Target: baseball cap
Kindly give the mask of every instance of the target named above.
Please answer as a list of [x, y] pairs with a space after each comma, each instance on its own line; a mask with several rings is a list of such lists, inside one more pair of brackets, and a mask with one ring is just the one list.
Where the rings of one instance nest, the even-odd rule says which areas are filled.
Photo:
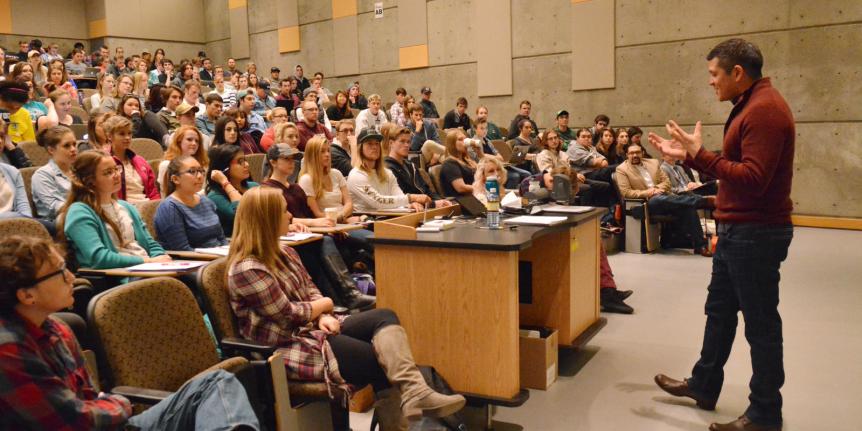
[[31, 57], [40, 55], [40, 52], [37, 50], [30, 50], [28, 53], [27, 57], [29, 58]]
[[423, 94], [428, 94], [432, 93], [432, 92], [430, 87], [422, 87], [420, 91]]
[[316, 93], [316, 92], [313, 88], [309, 87], [303, 91], [303, 100], [308, 94], [312, 93]]
[[561, 110], [556, 113], [556, 118], [558, 118], [565, 115], [565, 116], [569, 116], [569, 112], [565, 110]]
[[270, 84], [266, 81], [260, 81], [258, 84], [259, 87], [264, 90], [269, 90], [270, 88]]
[[279, 72], [280, 74], [280, 69], [277, 67], [273, 67], [269, 70], [272, 72]]
[[176, 112], [177, 116], [186, 114], [190, 111], [195, 113], [199, 111], [199, 109], [197, 106], [191, 105], [184, 100], [176, 109]]
[[379, 142], [383, 142], [383, 137], [377, 129], [372, 127], [369, 127], [362, 130], [359, 134], [356, 141], [360, 144], [367, 140], [373, 139]]
[[274, 161], [280, 158], [288, 158], [303, 154], [299, 150], [285, 143], [277, 143], [279, 144], [274, 144], [268, 149], [267, 153], [267, 160]]

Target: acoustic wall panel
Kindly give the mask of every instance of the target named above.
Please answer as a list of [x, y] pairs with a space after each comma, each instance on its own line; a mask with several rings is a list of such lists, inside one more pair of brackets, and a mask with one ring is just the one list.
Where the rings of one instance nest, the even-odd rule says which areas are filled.
[[428, 47], [427, 12], [427, 5], [425, 0], [397, 0], [398, 12], [399, 69], [408, 69], [425, 67], [429, 66]]
[[[357, 0], [332, 0], [333, 20], [332, 19], [333, 33], [333, 51], [335, 60], [333, 74], [336, 76], [346, 76], [359, 74], [359, 55], [358, 42], [359, 36], [358, 32], [357, 9]], [[374, 35], [368, 35], [370, 38]]]
[[298, 0], [281, 0], [276, 3], [276, 8], [278, 32], [278, 48], [280, 53], [293, 52], [301, 50], [301, 45], [298, 12]]
[[572, 0], [571, 8], [572, 66], [572, 91], [609, 88], [615, 88], [615, 35], [614, 0]]
[[247, 4], [246, 0], [229, 0], [229, 11], [231, 46], [231, 56], [235, 58], [248, 58], [250, 54], [249, 36], [248, 15]]
[[475, 15], [478, 19], [472, 21], [477, 26], [475, 33], [477, 46], [483, 47], [477, 51], [477, 78], [478, 82], [477, 91], [478, 96], [490, 96], [511, 95], [513, 91], [512, 74], [512, 30], [511, 2], [494, 0], [474, 0], [477, 9]]

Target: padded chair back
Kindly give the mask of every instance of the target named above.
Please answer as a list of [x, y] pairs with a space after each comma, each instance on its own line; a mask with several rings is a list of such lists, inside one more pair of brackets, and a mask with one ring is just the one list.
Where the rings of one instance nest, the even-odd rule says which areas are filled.
[[239, 332], [234, 313], [231, 308], [226, 284], [227, 258], [222, 257], [207, 264], [199, 269], [198, 273], [197, 282], [203, 301], [205, 310], [210, 319], [216, 338], [219, 342], [226, 337], [239, 337]]
[[18, 147], [22, 149], [27, 156], [33, 166], [39, 167], [47, 164], [51, 157], [47, 150], [39, 145], [34, 141], [26, 141], [18, 143]]
[[146, 228], [153, 238], [158, 240], [154, 224], [154, 219], [156, 211], [161, 202], [161, 198], [156, 200], [150, 200], [139, 202], [133, 204], [137, 209]]
[[83, 140], [84, 136], [88, 134], [87, 123], [83, 124], [73, 124], [69, 126], [69, 127], [74, 133], [77, 140]]
[[250, 154], [246, 156], [246, 160], [248, 161], [251, 180], [258, 183], [262, 182], [263, 176], [263, 168], [266, 157], [266, 154]]
[[144, 279], [110, 289], [94, 297], [88, 307], [88, 323], [98, 344], [101, 362], [110, 372], [112, 386], [132, 386], [173, 392], [192, 377], [218, 363], [218, 355], [193, 295], [187, 286], [177, 279], [165, 277]]
[[439, 164], [431, 167], [428, 171], [430, 175], [432, 182], [433, 186], [437, 191], [440, 196], [445, 196], [442, 186], [441, 181], [441, 174], [442, 166], [443, 165]]
[[501, 134], [501, 135], [505, 137], [508, 136], [508, 129], [504, 127], [499, 127]]
[[32, 178], [35, 173], [39, 168], [34, 166], [20, 169], [19, 171], [22, 176], [23, 181], [26, 192], [32, 213], [35, 218], [36, 215], [36, 209], [35, 204], [33, 198], [31, 186], [32, 182]]
[[161, 159], [164, 155], [164, 150], [158, 142], [148, 138], [133, 138], [130, 147], [133, 152], [147, 160]]
[[5, 238], [13, 235], [17, 235], [36, 238], [42, 240], [53, 241], [47, 229], [40, 223], [32, 219], [24, 218], [12, 218], [10, 219], [0, 219], [0, 238]]
[[73, 106], [71, 109], [71, 115], [76, 116], [81, 119], [81, 121], [85, 124], [88, 122], [89, 118], [89, 111], [85, 110], [85, 109], [79, 106]]
[[83, 107], [88, 113], [92, 113], [93, 111], [92, 101], [89, 97], [85, 97], [83, 103]]

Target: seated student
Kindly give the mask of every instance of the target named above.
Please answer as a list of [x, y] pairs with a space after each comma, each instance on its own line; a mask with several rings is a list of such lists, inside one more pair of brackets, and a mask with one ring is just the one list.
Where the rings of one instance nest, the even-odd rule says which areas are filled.
[[[172, 160], [181, 156], [188, 156], [192, 157], [205, 169], [209, 166], [209, 160], [203, 142], [203, 137], [199, 130], [192, 126], [181, 126], [173, 135], [170, 143], [158, 168], [157, 180], [161, 186], [162, 194], [168, 196], [165, 191], [169, 184], [169, 180], [166, 176], [169, 164]], [[202, 193], [205, 185], [201, 182], [201, 188], [197, 191]]]
[[614, 170], [610, 167], [606, 158], [598, 152], [593, 143], [591, 132], [586, 128], [580, 128], [576, 133], [577, 141], [571, 144], [566, 153], [572, 166], [578, 174], [583, 175], [590, 188], [590, 193], [584, 195], [584, 203], [589, 205], [609, 207], [615, 205], [617, 201], [614, 191], [610, 184], [611, 174]]
[[257, 187], [258, 183], [249, 180], [250, 176], [248, 162], [241, 148], [235, 145], [215, 145], [210, 148], [208, 156], [210, 160], [210, 165], [207, 174], [207, 197], [215, 203], [224, 234], [229, 237], [233, 234], [234, 220], [239, 202], [243, 193], [252, 188]]
[[531, 126], [530, 138], [536, 138], [538, 133], [538, 127], [534, 121], [530, 118], [531, 106], [531, 102], [527, 100], [523, 100], [519, 105], [519, 113], [515, 117], [510, 124], [507, 139], [510, 140], [517, 138], [521, 133], [522, 129], [521, 125], [523, 120], [526, 120], [530, 122]]
[[356, 210], [360, 212], [403, 207], [409, 207], [417, 211], [423, 211], [431, 202], [431, 198], [424, 194], [405, 194], [398, 186], [396, 178], [385, 166], [381, 152], [381, 143], [383, 136], [373, 129], [366, 129], [358, 135], [358, 160], [354, 161], [354, 166], [347, 179], [348, 190], [355, 204]]
[[[77, 116], [71, 114], [73, 104], [72, 102], [71, 95], [66, 91], [62, 89], [51, 91], [48, 96], [49, 100], [52, 102], [53, 110], [49, 108], [48, 116], [56, 115], [56, 119], [51, 118], [51, 122], [56, 122], [56, 125], [65, 126], [67, 127], [73, 124], [83, 124], [82, 120]], [[46, 125], [39, 128], [49, 128]]]
[[595, 117], [594, 121], [594, 125], [589, 129], [592, 135], [592, 139], [593, 145], [597, 145], [598, 142], [601, 137], [600, 132], [606, 128], [610, 128], [610, 118], [604, 114], [600, 114]]
[[[317, 122], [326, 130], [332, 131], [332, 124], [329, 119], [319, 100], [319, 94], [314, 89], [309, 87], [303, 93], [303, 101], [313, 102], [318, 107], [317, 116]], [[302, 103], [294, 111], [294, 116], [299, 121], [304, 118], [304, 112], [303, 114]]]
[[138, 97], [143, 104], [149, 97], [149, 89], [147, 83], [147, 75], [145, 71], [141, 71], [140, 69], [145, 67], [145, 63], [141, 62], [139, 66], [139, 71], [135, 72], [132, 76], [133, 80], [133, 85], [131, 93]]
[[557, 125], [554, 129], [562, 140], [562, 151], [566, 151], [571, 142], [576, 140], [575, 132], [569, 125], [569, 112], [565, 110], [559, 110], [556, 115], [556, 121]]
[[236, 90], [226, 84], [222, 74], [216, 74], [213, 81], [214, 89], [210, 94], [214, 94], [221, 97], [223, 111], [235, 106], [236, 104]]
[[412, 162], [408, 160], [411, 134], [410, 131], [403, 127], [395, 126], [388, 131], [389, 137], [389, 154], [385, 159], [386, 167], [392, 172], [396, 179], [399, 187], [404, 193], [413, 194], [423, 194], [428, 196], [434, 201], [430, 204], [435, 207], [444, 207], [452, 205], [450, 201], [443, 199], [436, 193], [431, 191], [431, 189], [421, 176]]
[[345, 119], [338, 123], [336, 137], [332, 140], [331, 149], [331, 167], [341, 172], [344, 177], [348, 176], [352, 167], [352, 160], [356, 145], [355, 127], [353, 120]]
[[541, 150], [534, 137], [535, 132], [532, 121], [528, 119], [522, 119], [516, 127], [518, 132], [517, 137], [506, 142], [510, 148], [514, 149], [518, 146], [528, 146], [527, 153], [525, 156], [524, 161], [516, 166], [521, 169], [533, 173], [535, 170], [534, 162], [536, 156]]
[[367, 128], [374, 128], [379, 131], [383, 125], [388, 122], [386, 115], [381, 109], [381, 98], [378, 94], [373, 94], [368, 97], [368, 109], [362, 110], [356, 118], [356, 123], [355, 127], [358, 133]]
[[160, 204], [155, 215], [154, 223], [159, 241], [166, 250], [192, 251], [196, 248], [214, 247], [228, 244], [213, 202], [208, 198], [200, 194], [205, 182], [206, 169], [192, 156], [182, 155], [172, 159], [167, 166], [165, 180], [165, 198]]
[[610, 167], [614, 168], [625, 160], [625, 157], [621, 156], [616, 139], [616, 135], [614, 130], [610, 128], [604, 128], [600, 133], [601, 135], [596, 146], [596, 150], [607, 159], [609, 166]]
[[103, 98], [99, 107], [100, 112], [117, 112], [124, 96], [128, 94], [132, 94], [133, 84], [133, 78], [129, 75], [121, 75], [117, 80], [117, 84], [112, 94], [112, 97]]
[[161, 92], [162, 98], [165, 104], [158, 113], [159, 120], [165, 127], [169, 133], [173, 131], [180, 126], [179, 120], [177, 119], [176, 110], [178, 106], [182, 103], [183, 93], [180, 88], [173, 86], [169, 86], [162, 89]]
[[206, 106], [201, 102], [200, 98], [201, 94], [201, 85], [199, 80], [191, 79], [186, 81], [183, 87], [183, 94], [184, 92], [183, 100], [189, 105], [197, 107], [199, 112], [204, 111]]
[[701, 182], [693, 179], [686, 167], [681, 162], [663, 154], [662, 159], [661, 168], [668, 177], [671, 183], [671, 193], [678, 194], [695, 193], [702, 196], [709, 196], [717, 194], [717, 183], [705, 185]]
[[[488, 115], [489, 112], [487, 107], [481, 104], [476, 111], [476, 121], [477, 123], [482, 120], [485, 120], [487, 124], [487, 133], [485, 137], [489, 140], [503, 140], [504, 136], [497, 125], [489, 120]], [[475, 133], [475, 129], [473, 132]]]
[[355, 82], [348, 87], [348, 97], [350, 108], [360, 110], [360, 111], [368, 108], [368, 102], [365, 96], [361, 92], [359, 82]]
[[204, 134], [211, 136], [215, 133], [215, 123], [221, 115], [224, 102], [220, 96], [214, 92], [211, 92], [204, 100], [207, 106], [198, 115], [195, 119], [195, 126]]
[[260, 136], [266, 131], [266, 126], [265, 121], [262, 116], [254, 112], [254, 106], [256, 99], [256, 95], [253, 89], [248, 89], [243, 91], [239, 91], [237, 95], [237, 108], [240, 112], [244, 113], [247, 118], [249, 133], [255, 136], [256, 143], [260, 140]]
[[35, 130], [29, 112], [23, 106], [29, 101], [29, 89], [26, 84], [12, 80], [0, 81], [0, 109], [7, 111], [10, 114], [8, 118], [8, 129], [6, 133], [11, 139], [12, 143], [17, 144], [21, 142], [35, 140]]
[[95, 109], [101, 106], [102, 101], [108, 98], [113, 97], [114, 89], [116, 82], [113, 74], [104, 72], [99, 74], [97, 81], [97, 85], [96, 92], [90, 96], [91, 108]]
[[620, 127], [615, 130], [614, 136], [615, 148], [618, 159], [620, 163], [626, 159], [626, 151], [629, 144], [629, 137], [627, 128]]
[[538, 169], [542, 176], [542, 181], [546, 189], [551, 190], [553, 187], [553, 175], [558, 174], [562, 174], [568, 176], [571, 181], [574, 196], [577, 192], [580, 184], [585, 182], [585, 177], [571, 169], [569, 162], [568, 155], [562, 151], [562, 140], [558, 132], [554, 129], [550, 129], [540, 134], [540, 144], [544, 149], [536, 156], [536, 162]]
[[117, 114], [111, 113], [106, 113], [96, 112], [90, 116], [87, 124], [88, 132], [85, 136], [86, 141], [79, 141], [78, 146], [78, 153], [89, 150], [99, 151], [110, 154], [110, 146], [106, 141], [105, 131], [103, 127], [104, 121]]
[[169, 134], [167, 129], [156, 114], [148, 110], [142, 110], [139, 98], [132, 94], [126, 94], [121, 100], [118, 109], [117, 114], [130, 120], [132, 124], [132, 136], [135, 138], [146, 138], [151, 139], [163, 145]]
[[220, 370], [203, 374], [195, 378], [164, 400], [150, 407], [142, 414], [132, 417], [132, 405], [124, 396], [97, 392], [86, 366], [81, 348], [71, 328], [60, 319], [51, 315], [73, 306], [72, 284], [74, 277], [56, 246], [46, 241], [23, 236], [0, 239], [0, 340], [0, 381], [4, 382], [0, 397], [4, 412], [0, 424], [3, 429], [30, 430], [45, 429], [123, 429], [125, 425], [135, 429], [179, 430], [182, 424], [206, 424], [225, 428], [241, 425], [249, 429], [259, 429], [259, 424], [242, 385], [233, 374]]
[[335, 102], [328, 108], [326, 108], [326, 115], [333, 124], [333, 126], [339, 121], [353, 118], [353, 112], [350, 108], [347, 98], [347, 93], [343, 90], [339, 90], [335, 95]]
[[430, 87], [422, 87], [420, 91], [422, 95], [422, 99], [418, 104], [423, 107], [424, 112], [424, 116], [427, 118], [436, 119], [440, 118], [438, 111], [434, 102], [430, 100], [432, 92]]
[[240, 146], [246, 154], [266, 153], [258, 143], [255, 138], [250, 132], [247, 119], [247, 115], [244, 111], [234, 108], [225, 112], [224, 116], [216, 124], [216, 135], [218, 138], [218, 125], [222, 119], [228, 119], [232, 120], [236, 131], [235, 135], [231, 133], [227, 133], [228, 123], [225, 123], [225, 133], [221, 134], [222, 141], [218, 141], [214, 137], [213, 142], [217, 142], [228, 143]]
[[[52, 62], [48, 72], [48, 81], [45, 85], [46, 89], [53, 87], [52, 89], [63, 89], [69, 92], [73, 99], [78, 99], [78, 94], [77, 89], [69, 79], [67, 75], [62, 61], [55, 61]], [[97, 106], [93, 106], [95, 109]]]
[[[333, 237], [325, 235], [320, 243], [302, 247], [299, 250], [303, 262], [307, 262], [307, 266], [320, 267], [324, 269], [323, 279], [319, 276], [313, 278], [324, 293], [338, 304], [349, 309], [366, 309], [374, 306], [375, 300], [372, 296], [363, 295], [357, 289], [354, 280], [349, 276], [349, 272]], [[297, 158], [301, 153], [290, 145], [281, 143], [271, 146], [267, 154], [267, 165], [271, 176], [260, 185], [277, 189], [282, 193], [287, 205], [287, 211], [292, 215], [292, 224], [297, 226], [298, 230], [303, 231], [315, 226], [319, 227], [334, 226], [336, 222], [326, 217], [315, 217], [308, 205], [306, 194], [300, 186], [289, 181], [297, 169]]]
[[19, 171], [14, 166], [0, 162], [0, 219], [17, 218], [32, 218], [32, 211], [25, 188], [23, 179]]
[[670, 180], [661, 168], [658, 159], [643, 160], [641, 146], [630, 143], [627, 150], [627, 161], [619, 165], [616, 169], [616, 180], [623, 198], [646, 199], [649, 211], [653, 214], [671, 214], [679, 218], [676, 223], [684, 234], [690, 239], [692, 247], [695, 253], [707, 257], [711, 257], [712, 253], [705, 240], [697, 210], [705, 205], [705, 198], [695, 194], [676, 195], [671, 193]]
[[465, 141], [466, 137], [465, 133], [459, 129], [455, 129], [447, 134], [446, 139], [446, 158], [443, 163], [440, 173], [440, 181], [445, 196], [450, 197], [462, 195], [468, 195], [473, 193], [474, 174], [476, 169], [476, 162], [469, 157]]
[[159, 199], [160, 195], [156, 182], [156, 176], [148, 162], [140, 156], [134, 153], [130, 148], [132, 136], [132, 123], [127, 118], [115, 115], [104, 121], [101, 127], [105, 130], [106, 144], [110, 146], [110, 153], [114, 158], [121, 175], [121, 184], [118, 194], [118, 198], [133, 203], [142, 201]]
[[[270, 123], [270, 127], [266, 131], [261, 138], [260, 145], [265, 151], [268, 150], [271, 145], [276, 142], [276, 126], [290, 122], [288, 113], [286, 109], [281, 107], [275, 107], [270, 112], [268, 119]], [[297, 133], [297, 138], [296, 145], [298, 145], [298, 130]], [[294, 128], [295, 130], [295, 123]]]
[[111, 156], [95, 151], [87, 151], [80, 154], [74, 162], [70, 193], [58, 217], [58, 230], [74, 249], [76, 260], [80, 266], [98, 269], [120, 268], [148, 262], [163, 262], [172, 260], [164, 250], [148, 233], [138, 212], [131, 203], [113, 198], [120, 192], [122, 173]]
[[396, 91], [396, 98], [389, 111], [389, 116], [392, 122], [401, 127], [406, 127], [408, 120], [408, 115], [406, 115], [406, 106], [405, 102], [407, 95], [406, 90], [400, 86]]
[[48, 163], [37, 170], [33, 175], [31, 185], [32, 195], [37, 217], [47, 220], [55, 220], [65, 202], [71, 188], [72, 166], [77, 156], [77, 151], [75, 135], [70, 129], [60, 126], [41, 130], [37, 136], [37, 141], [39, 145], [47, 150], [51, 157]]
[[276, 106], [284, 108], [288, 111], [289, 115], [298, 105], [299, 99], [294, 100], [295, 95], [292, 87], [296, 80], [292, 76], [279, 81], [278, 93], [275, 97]]
[[432, 166], [441, 162], [445, 149], [441, 143], [441, 139], [438, 132], [436, 122], [430, 120], [424, 119], [424, 110], [422, 106], [418, 104], [408, 105], [408, 109], [410, 117], [408, 121], [407, 128], [413, 134], [411, 142], [410, 152], [421, 152], [428, 166]]
[[495, 157], [486, 155], [479, 160], [474, 176], [474, 180], [472, 184], [473, 190], [473, 196], [485, 204], [487, 204], [487, 198], [485, 185], [487, 178], [493, 176], [499, 179], [507, 177], [507, 171], [502, 161]]
[[472, 133], [472, 125], [470, 117], [465, 113], [468, 105], [466, 98], [462, 97], [459, 97], [456, 102], [456, 107], [445, 114], [444, 119], [444, 124], [443, 126], [444, 130], [449, 129], [460, 128], [465, 131], [468, 135]]
[[[476, 123], [472, 140], [479, 140], [480, 147], [469, 146], [468, 151], [472, 159], [478, 163], [482, 157], [478, 154], [488, 155], [498, 159], [502, 163], [507, 163], [494, 147], [487, 135], [489, 130], [488, 128], [490, 123], [484, 118], [479, 118]], [[516, 189], [523, 180], [532, 174], [528, 171], [514, 166], [510, 166], [506, 171], [505, 188], [512, 189]]]
[[428, 386], [413, 361], [407, 335], [392, 310], [380, 309], [357, 313], [345, 318], [332, 316], [333, 301], [320, 293], [294, 250], [271, 240], [271, 236], [287, 234], [289, 230], [290, 216], [281, 194], [275, 189], [257, 188], [243, 196], [238, 215], [242, 220], [232, 241], [228, 258], [227, 285], [231, 306], [236, 316], [242, 337], [258, 342], [278, 344], [285, 352], [288, 379], [299, 381], [325, 381], [335, 393], [344, 393], [347, 383], [357, 388], [371, 383], [377, 395], [376, 409], [383, 430], [407, 429], [406, 419], [419, 419], [422, 415], [445, 416], [460, 410], [466, 402], [461, 395], [441, 395]]
[[266, 119], [269, 115], [272, 109], [276, 107], [275, 100], [269, 93], [270, 85], [266, 82], [261, 80], [254, 88], [256, 95], [256, 99], [254, 108], [254, 112]]
[[301, 107], [302, 113], [300, 119], [296, 124], [300, 135], [300, 142], [298, 147], [300, 151], [305, 151], [305, 146], [307, 141], [316, 135], [323, 134], [327, 139], [332, 140], [332, 134], [329, 128], [324, 126], [319, 120], [319, 107], [315, 102], [308, 100], [304, 100]]

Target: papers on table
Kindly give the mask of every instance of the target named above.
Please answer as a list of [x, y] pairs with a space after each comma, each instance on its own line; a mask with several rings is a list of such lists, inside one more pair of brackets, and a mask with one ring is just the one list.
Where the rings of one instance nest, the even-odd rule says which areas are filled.
[[[585, 213], [590, 211], [594, 209], [594, 207], [588, 206], [577, 206], [563, 205], [552, 203], [553, 204], [548, 204], [534, 207], [531, 213], [532, 214], [539, 212], [569, 213], [576, 214]], [[536, 211], [536, 208], [539, 208], [539, 211]]]
[[279, 239], [283, 241], [302, 241], [318, 237], [322, 237], [323, 235], [318, 233], [304, 232], [294, 232], [287, 235], [282, 235]]
[[522, 204], [521, 199], [514, 191], [510, 191], [502, 198], [501, 202], [501, 206], [505, 207], [518, 209], [522, 208]]
[[196, 253], [207, 254], [222, 256], [228, 256], [229, 248], [228, 244], [223, 246], [212, 247], [204, 248], [195, 248], [194, 250]]
[[162, 262], [145, 263], [126, 268], [129, 271], [151, 272], [166, 271], [176, 271], [180, 272], [185, 271], [189, 271], [208, 263], [204, 261], [173, 260], [175, 261]]
[[564, 216], [534, 216], [530, 215], [528, 216], [519, 216], [507, 219], [504, 220], [504, 223], [511, 224], [535, 225], [542, 226], [551, 226], [565, 222], [568, 218]]

